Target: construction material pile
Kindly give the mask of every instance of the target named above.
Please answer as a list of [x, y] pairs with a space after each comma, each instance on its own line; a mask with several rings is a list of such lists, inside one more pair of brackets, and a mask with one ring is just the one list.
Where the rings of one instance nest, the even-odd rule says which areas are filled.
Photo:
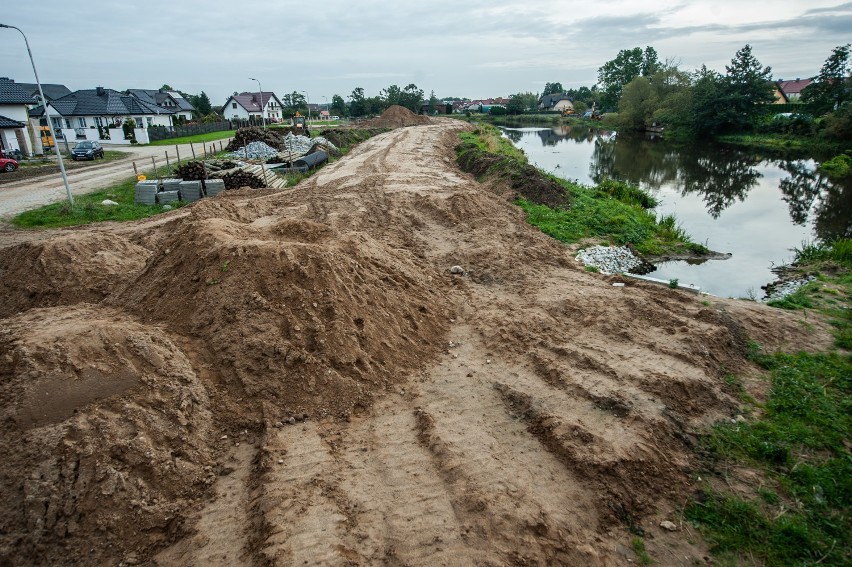
[[262, 141], [254, 141], [248, 143], [244, 146], [226, 155], [233, 158], [240, 159], [265, 160], [277, 156], [280, 150], [273, 147]]
[[175, 173], [177, 176], [184, 180], [202, 180], [206, 178], [205, 166], [203, 162], [194, 160], [183, 163], [176, 168]]
[[301, 135], [295, 135], [289, 133], [283, 139], [285, 151], [298, 155], [303, 155], [309, 153], [318, 145], [332, 152], [338, 152], [337, 146], [325, 137], [319, 136], [312, 138]]
[[395, 128], [419, 125], [431, 124], [432, 122], [428, 117], [418, 115], [407, 108], [397, 105], [393, 105], [386, 110], [381, 116], [369, 122], [372, 127], [383, 128]]
[[235, 152], [246, 146], [252, 142], [262, 142], [280, 151], [284, 148], [281, 135], [277, 132], [273, 130], [256, 127], [248, 127], [237, 130], [233, 138], [226, 148], [226, 151]]
[[[258, 188], [266, 187], [268, 182], [264, 182], [263, 177], [240, 168], [227, 172], [222, 178], [225, 183], [225, 188], [229, 190], [243, 187]], [[268, 177], [275, 176], [275, 173], [267, 172]]]

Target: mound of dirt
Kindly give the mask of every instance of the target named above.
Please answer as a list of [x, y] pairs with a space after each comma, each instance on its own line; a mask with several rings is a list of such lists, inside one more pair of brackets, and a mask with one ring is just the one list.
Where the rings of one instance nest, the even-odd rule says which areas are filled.
[[119, 236], [80, 232], [44, 241], [26, 242], [3, 250], [0, 261], [0, 317], [5, 317], [36, 306], [42, 307], [83, 302], [98, 302], [107, 296], [113, 288], [127, 278], [131, 278], [143, 268], [151, 252], [147, 249]]
[[427, 117], [416, 114], [407, 108], [397, 105], [392, 105], [377, 118], [370, 121], [371, 127], [378, 128], [395, 128], [419, 125], [425, 125], [433, 122]]
[[0, 524], [0, 561], [4, 564], [105, 564], [126, 549], [144, 553], [151, 545], [181, 533], [185, 512], [215, 479], [211, 471], [213, 436], [209, 397], [188, 360], [172, 342], [155, 329], [135, 323], [119, 312], [90, 306], [35, 309], [4, 320], [0, 346], [0, 414], [4, 428], [0, 441], [3, 460], [0, 476], [0, 502], [4, 511]]
[[631, 535], [644, 530], [651, 556], [701, 559], [704, 550], [660, 529], [696, 488], [694, 442], [699, 429], [738, 410], [724, 375], [748, 369], [746, 338], [805, 349], [831, 341], [817, 320], [803, 328], [796, 315], [724, 300], [704, 301], [682, 291], [653, 286], [585, 272], [566, 247], [525, 223], [524, 214], [503, 195], [455, 167], [455, 147], [461, 124], [445, 121], [376, 136], [291, 190], [234, 191], [175, 210], [160, 219], [60, 232], [53, 236], [0, 248], [0, 411], [6, 433], [0, 437], [0, 564], [300, 565], [305, 564], [528, 564], [608, 565], [629, 563]]

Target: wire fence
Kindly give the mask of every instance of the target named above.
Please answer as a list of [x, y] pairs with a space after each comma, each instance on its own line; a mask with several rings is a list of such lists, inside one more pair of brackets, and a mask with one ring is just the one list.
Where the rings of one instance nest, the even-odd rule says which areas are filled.
[[234, 130], [242, 125], [235, 121], [220, 121], [215, 122], [191, 124], [181, 125], [172, 127], [160, 126], [150, 126], [147, 128], [150, 141], [163, 140], [187, 136], [192, 136], [214, 132]]

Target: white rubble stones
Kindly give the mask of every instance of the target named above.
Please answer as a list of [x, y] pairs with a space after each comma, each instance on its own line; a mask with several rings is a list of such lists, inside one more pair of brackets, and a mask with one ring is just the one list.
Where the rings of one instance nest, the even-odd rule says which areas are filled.
[[455, 265], [449, 268], [449, 272], [453, 274], [464, 274], [464, 270], [461, 266]]
[[[288, 133], [284, 138], [284, 147], [283, 152], [298, 155], [305, 155], [314, 145], [319, 144], [331, 150], [337, 150], [337, 147], [324, 137], [320, 136], [313, 138], [305, 136]], [[265, 160], [277, 156], [280, 152], [262, 141], [254, 141], [234, 152], [226, 154], [227, 157], [238, 159], [242, 159]]]
[[814, 276], [806, 276], [806, 277], [785, 282], [774, 287], [771, 291], [762, 301], [764, 302], [780, 300], [794, 293], [807, 284], [816, 279]]
[[227, 157], [249, 159], [268, 159], [278, 155], [278, 150], [261, 141], [249, 142], [245, 147], [226, 155]]
[[324, 137], [320, 136], [313, 138], [305, 136], [288, 133], [284, 138], [285, 151], [295, 154], [306, 154], [314, 145], [319, 144], [332, 150], [337, 150], [337, 147]]
[[118, 205], [118, 203], [114, 201], [109, 199], [106, 199], [101, 202], [101, 205], [105, 206], [109, 206]]
[[678, 531], [678, 529], [677, 525], [670, 521], [666, 520], [660, 523], [660, 527], [668, 531]]
[[595, 246], [580, 251], [576, 257], [578, 261], [580, 261], [586, 265], [596, 267], [602, 272], [610, 274], [623, 273], [628, 273], [633, 269], [641, 265], [641, 260], [633, 254], [627, 246], [619, 247]]

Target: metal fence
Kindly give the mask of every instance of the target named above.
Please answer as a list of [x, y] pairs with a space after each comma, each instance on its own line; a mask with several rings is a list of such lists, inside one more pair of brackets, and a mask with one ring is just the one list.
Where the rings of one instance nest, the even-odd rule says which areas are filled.
[[150, 126], [147, 128], [150, 141], [163, 140], [187, 136], [193, 136], [213, 132], [232, 130], [240, 126], [233, 121], [221, 121], [217, 122], [190, 124], [171, 127], [161, 126]]

